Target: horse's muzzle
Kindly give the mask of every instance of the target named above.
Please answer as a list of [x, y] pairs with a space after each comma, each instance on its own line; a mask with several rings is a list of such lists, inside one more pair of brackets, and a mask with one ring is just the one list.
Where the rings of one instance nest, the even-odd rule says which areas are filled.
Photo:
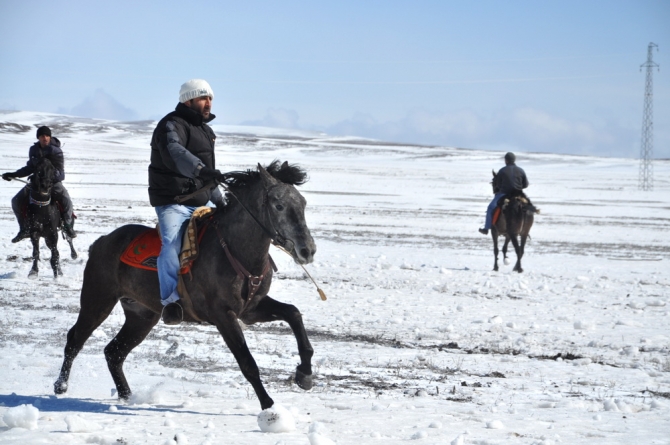
[[294, 259], [297, 263], [302, 265], [312, 263], [316, 252], [316, 246], [310, 235], [307, 239], [302, 242], [296, 242], [293, 247], [293, 251], [292, 254]]

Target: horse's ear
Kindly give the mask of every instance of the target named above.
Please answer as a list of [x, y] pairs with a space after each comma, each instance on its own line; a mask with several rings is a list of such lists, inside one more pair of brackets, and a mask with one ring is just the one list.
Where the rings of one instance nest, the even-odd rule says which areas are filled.
[[494, 170], [492, 168], [492, 174], [495, 179], [496, 175], [496, 174]]
[[266, 187], [276, 184], [277, 180], [268, 173], [267, 170], [258, 163], [257, 168], [260, 174], [260, 176], [262, 180]]
[[289, 168], [289, 165], [287, 161], [283, 161], [285, 162], [282, 164], [280, 169], [283, 170], [285, 170]]

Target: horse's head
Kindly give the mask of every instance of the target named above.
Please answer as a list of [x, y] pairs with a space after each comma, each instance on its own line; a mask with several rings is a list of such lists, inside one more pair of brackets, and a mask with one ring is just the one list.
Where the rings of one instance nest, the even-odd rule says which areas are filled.
[[55, 173], [55, 169], [51, 162], [47, 159], [43, 157], [39, 162], [30, 178], [31, 191], [42, 196], [47, 196], [51, 194], [51, 190], [53, 186], [53, 182]]
[[497, 182], [497, 174], [493, 169], [492, 172], [493, 178], [491, 182], [492, 188], [494, 194], [498, 193], [499, 189], [499, 185]]
[[302, 264], [312, 263], [316, 248], [315, 243], [306, 224], [305, 215], [306, 200], [299, 192], [295, 186], [305, 183], [307, 179], [306, 173], [297, 166], [275, 160], [264, 169], [259, 163], [256, 171], [239, 172], [229, 173], [226, 182], [231, 188], [235, 189], [247, 183], [251, 189], [253, 183], [261, 186], [262, 200], [257, 218], [271, 231], [276, 232], [275, 240], [289, 252], [297, 263]]

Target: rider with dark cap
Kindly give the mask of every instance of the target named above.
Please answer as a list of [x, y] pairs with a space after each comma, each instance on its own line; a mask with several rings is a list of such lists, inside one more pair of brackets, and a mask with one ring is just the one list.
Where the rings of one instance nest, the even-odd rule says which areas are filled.
[[[67, 190], [62, 183], [65, 177], [63, 152], [61, 148], [61, 143], [56, 137], [52, 137], [50, 127], [42, 126], [37, 129], [36, 134], [38, 141], [29, 148], [29, 159], [24, 167], [14, 172], [9, 172], [2, 174], [2, 179], [9, 181], [13, 178], [19, 178], [31, 175], [42, 158], [48, 159], [55, 168], [53, 188], [51, 194], [53, 199], [59, 202], [63, 223], [63, 230], [69, 237], [74, 238], [76, 234], [73, 229], [72, 201]], [[20, 227], [19, 233], [11, 241], [15, 243], [30, 236], [27, 218], [28, 194], [28, 187], [24, 187], [12, 199], [12, 207]]]
[[492, 225], [493, 214], [498, 204], [498, 201], [505, 195], [517, 191], [521, 191], [528, 187], [529, 183], [524, 170], [519, 167], [515, 164], [516, 156], [511, 152], [507, 152], [504, 158], [506, 166], [500, 169], [495, 177], [496, 185], [498, 186], [498, 190], [487, 209], [485, 224], [484, 228], [479, 229], [480, 233], [487, 235]]

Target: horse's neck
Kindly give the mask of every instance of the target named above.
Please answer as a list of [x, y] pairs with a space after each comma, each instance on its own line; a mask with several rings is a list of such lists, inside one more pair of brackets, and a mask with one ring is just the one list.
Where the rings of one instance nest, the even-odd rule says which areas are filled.
[[[271, 240], [256, 222], [239, 203], [234, 203], [227, 209], [222, 217], [218, 220], [218, 224], [220, 233], [233, 255], [247, 268], [252, 272], [252, 268], [263, 268], [266, 262]], [[259, 220], [263, 221], [263, 207], [243, 201], [245, 205]]]

